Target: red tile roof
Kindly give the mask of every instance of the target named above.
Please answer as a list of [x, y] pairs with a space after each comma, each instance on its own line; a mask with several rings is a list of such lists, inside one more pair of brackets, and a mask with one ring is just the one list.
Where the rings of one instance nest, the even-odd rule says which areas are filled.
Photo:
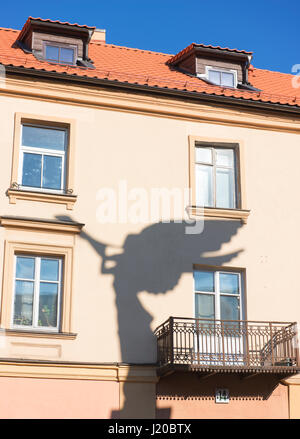
[[297, 107], [300, 107], [300, 88], [294, 88], [292, 82], [294, 75], [258, 69], [251, 66], [249, 70], [249, 81], [253, 86], [263, 91], [252, 91], [237, 89], [232, 89], [208, 84], [200, 79], [171, 68], [167, 63], [173, 55], [119, 46], [97, 42], [89, 42], [89, 56], [94, 62], [95, 69], [81, 67], [67, 66], [37, 60], [31, 53], [25, 54], [21, 48], [11, 47], [19, 35], [19, 31], [10, 29], [0, 28], [0, 63], [7, 66], [23, 67], [29, 69], [60, 73], [81, 77], [95, 78], [153, 87], [192, 92], [203, 94], [226, 96], [246, 100], [275, 103]]

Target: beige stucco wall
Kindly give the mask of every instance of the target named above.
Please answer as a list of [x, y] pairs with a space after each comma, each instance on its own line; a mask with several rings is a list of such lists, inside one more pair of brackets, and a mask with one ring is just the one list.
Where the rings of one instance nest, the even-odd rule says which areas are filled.
[[[156, 358], [155, 342], [151, 331], [170, 316], [194, 317], [193, 263], [219, 265], [246, 268], [247, 320], [280, 321], [299, 321], [300, 298], [299, 289], [299, 232], [300, 211], [297, 207], [300, 150], [299, 143], [300, 124], [296, 121], [281, 120], [269, 115], [264, 124], [272, 124], [272, 128], [255, 127], [255, 119], [259, 121], [262, 117], [233, 112], [218, 112], [219, 122], [207, 121], [214, 118], [213, 108], [209, 110], [185, 103], [185, 114], [179, 115], [182, 111], [179, 102], [173, 105], [160, 100], [135, 103], [135, 111], [118, 110], [108, 102], [109, 94], [89, 96], [89, 102], [68, 102], [18, 96], [12, 94], [6, 89], [0, 97], [1, 137], [0, 214], [52, 219], [69, 214], [73, 220], [85, 223], [84, 231], [95, 241], [89, 241], [84, 234], [75, 237], [71, 330], [78, 334], [75, 340], [58, 340], [8, 336], [1, 337], [0, 357], [95, 362], [154, 362]], [[243, 141], [246, 198], [243, 206], [251, 210], [247, 224], [241, 225], [240, 221], [206, 220], [203, 235], [184, 235], [184, 226], [180, 224], [99, 224], [96, 215], [98, 206], [97, 191], [104, 187], [117, 188], [120, 180], [126, 180], [129, 188], [187, 188], [189, 183], [189, 165], [188, 140], [189, 135], [224, 140]], [[10, 184], [14, 125], [14, 116], [16, 112], [53, 117], [72, 118], [76, 123], [74, 193], [79, 196], [72, 212], [62, 205], [18, 200], [16, 204], [10, 204], [5, 193]], [[99, 243], [107, 243], [109, 254], [120, 254], [112, 267], [103, 272]], [[0, 266], [3, 265], [3, 249], [7, 231], [0, 227]], [[18, 239], [29, 240], [28, 232], [21, 232]], [[174, 114], [170, 117], [166, 114], [171, 107]], [[37, 94], [38, 87], [28, 91]]]

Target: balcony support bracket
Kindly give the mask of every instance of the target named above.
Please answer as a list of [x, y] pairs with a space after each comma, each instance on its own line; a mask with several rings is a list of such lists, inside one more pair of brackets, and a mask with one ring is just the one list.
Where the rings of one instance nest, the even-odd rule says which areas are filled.
[[250, 373], [244, 374], [241, 375], [241, 380], [247, 380], [256, 376], [260, 374], [261, 373], [255, 372], [254, 373]]
[[198, 379], [200, 380], [204, 380], [208, 378], [209, 377], [213, 376], [217, 374], [217, 371], [212, 371], [214, 372], [202, 373], [198, 372], [197, 375]]

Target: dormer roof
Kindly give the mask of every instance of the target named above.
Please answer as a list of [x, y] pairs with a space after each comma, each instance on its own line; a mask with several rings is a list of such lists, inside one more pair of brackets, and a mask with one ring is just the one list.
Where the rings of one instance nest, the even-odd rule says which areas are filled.
[[181, 60], [192, 53], [199, 53], [212, 54], [216, 56], [227, 57], [233, 56], [238, 57], [242, 59], [247, 59], [252, 58], [253, 52], [242, 50], [235, 49], [225, 48], [218, 46], [207, 45], [199, 43], [191, 43], [191, 44], [176, 54], [171, 57], [167, 62], [168, 64], [173, 65], [179, 64]]
[[32, 32], [35, 26], [40, 26], [51, 31], [62, 33], [66, 33], [84, 34], [88, 35], [88, 39], [90, 39], [93, 32], [96, 28], [95, 26], [80, 25], [76, 23], [63, 22], [56, 20], [44, 19], [40, 18], [36, 18], [29, 16], [18, 36], [17, 41], [24, 41], [28, 35], [28, 34]]

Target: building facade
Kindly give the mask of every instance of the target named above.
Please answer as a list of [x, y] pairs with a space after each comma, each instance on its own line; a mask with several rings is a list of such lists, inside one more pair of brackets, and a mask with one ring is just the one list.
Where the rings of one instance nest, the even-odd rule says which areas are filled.
[[297, 207], [300, 119], [300, 89], [294, 76], [253, 68], [249, 51], [192, 44], [175, 56], [106, 44], [105, 32], [92, 27], [29, 17], [22, 30], [0, 29], [0, 109], [1, 113], [0, 234], [1, 262], [0, 417], [7, 418], [300, 418], [300, 369], [297, 335], [299, 318], [298, 251], [300, 211]]

